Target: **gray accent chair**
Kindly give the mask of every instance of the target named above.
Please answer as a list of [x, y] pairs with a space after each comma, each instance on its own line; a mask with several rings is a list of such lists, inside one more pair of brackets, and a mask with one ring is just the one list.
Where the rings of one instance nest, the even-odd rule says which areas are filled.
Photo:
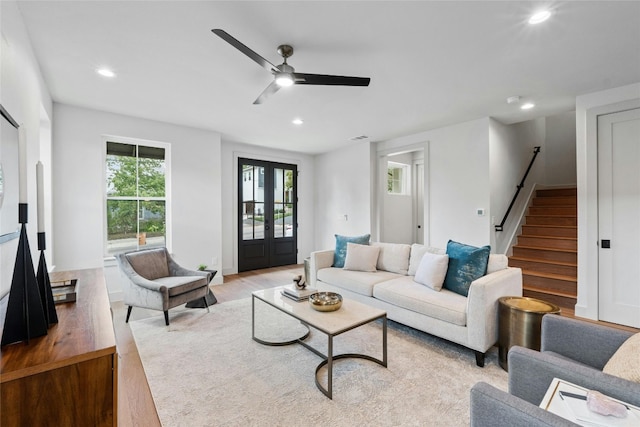
[[616, 351], [633, 333], [601, 325], [555, 315], [545, 315], [542, 320], [541, 341], [541, 352], [515, 346], [510, 349], [508, 355], [509, 377], [509, 394], [483, 382], [479, 382], [472, 387], [471, 392], [470, 418], [472, 427], [507, 426], [575, 426], [578, 425], [538, 407], [554, 377], [559, 378], [589, 389], [597, 390], [607, 395], [640, 407], [640, 384], [603, 373], [602, 369]]
[[128, 323], [131, 312], [133, 306], [163, 311], [166, 325], [169, 325], [168, 310], [175, 307], [200, 298], [204, 300], [204, 306], [209, 310], [205, 297], [208, 291], [209, 272], [190, 270], [184, 268], [177, 264], [165, 248], [155, 248], [146, 250], [124, 253], [115, 256], [121, 270], [129, 280], [124, 288], [124, 303], [128, 305], [126, 321]]

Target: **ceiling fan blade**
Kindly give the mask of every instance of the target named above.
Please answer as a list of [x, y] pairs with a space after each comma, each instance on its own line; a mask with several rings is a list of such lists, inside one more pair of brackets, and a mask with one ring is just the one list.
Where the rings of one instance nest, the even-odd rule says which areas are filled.
[[294, 73], [295, 84], [318, 85], [331, 85], [354, 86], [368, 86], [370, 82], [370, 78], [360, 77], [341, 76], [316, 74]]
[[254, 102], [253, 104], [256, 105], [260, 104], [266, 101], [269, 97], [277, 92], [280, 88], [280, 87], [274, 80], [259, 96]]
[[222, 29], [212, 29], [211, 31], [227, 42], [264, 68], [270, 71], [277, 71], [277, 67], [264, 58], [235, 38]]

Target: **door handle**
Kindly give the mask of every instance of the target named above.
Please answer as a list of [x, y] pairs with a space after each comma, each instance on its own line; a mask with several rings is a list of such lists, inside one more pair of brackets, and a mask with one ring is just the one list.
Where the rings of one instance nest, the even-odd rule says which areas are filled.
[[269, 221], [265, 219], [265, 230], [269, 230], [270, 229], [269, 225]]

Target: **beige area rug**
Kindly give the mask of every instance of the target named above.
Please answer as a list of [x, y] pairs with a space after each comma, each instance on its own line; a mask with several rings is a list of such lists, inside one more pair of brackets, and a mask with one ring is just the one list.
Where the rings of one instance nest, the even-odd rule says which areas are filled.
[[[198, 309], [172, 310], [170, 328], [165, 327], [162, 315], [130, 323], [161, 422], [165, 427], [180, 426], [461, 426], [469, 425], [469, 389], [478, 381], [485, 381], [503, 390], [507, 390], [507, 374], [499, 367], [496, 347], [488, 353], [485, 368], [477, 368], [472, 350], [389, 321], [388, 336], [388, 368], [362, 359], [343, 359], [334, 364], [333, 400], [328, 399], [315, 387], [314, 374], [320, 358], [299, 344], [279, 347], [264, 346], [251, 339], [251, 299], [245, 299], [212, 306], [211, 313]], [[296, 321], [263, 303], [256, 302], [256, 336], [268, 340], [285, 340], [303, 332], [302, 326]], [[355, 329], [337, 337], [334, 342], [335, 353], [360, 352], [381, 358], [381, 323], [377, 322]], [[326, 349], [326, 335], [313, 330], [307, 341]]]

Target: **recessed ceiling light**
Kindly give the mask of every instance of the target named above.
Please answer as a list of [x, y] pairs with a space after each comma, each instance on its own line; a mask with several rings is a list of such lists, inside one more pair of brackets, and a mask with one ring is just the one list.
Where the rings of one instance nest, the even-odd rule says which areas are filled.
[[535, 104], [534, 104], [530, 102], [523, 104], [520, 108], [524, 110], [527, 110], [532, 108], [535, 107]]
[[111, 78], [115, 77], [116, 75], [113, 71], [107, 68], [100, 68], [96, 69], [96, 71], [98, 74], [104, 77]]
[[296, 125], [301, 125], [305, 122], [303, 120], [299, 118], [296, 118], [292, 120], [292, 123]]
[[528, 22], [530, 24], [537, 24], [545, 21], [551, 16], [551, 12], [547, 10], [543, 10], [536, 13], [531, 16]]

